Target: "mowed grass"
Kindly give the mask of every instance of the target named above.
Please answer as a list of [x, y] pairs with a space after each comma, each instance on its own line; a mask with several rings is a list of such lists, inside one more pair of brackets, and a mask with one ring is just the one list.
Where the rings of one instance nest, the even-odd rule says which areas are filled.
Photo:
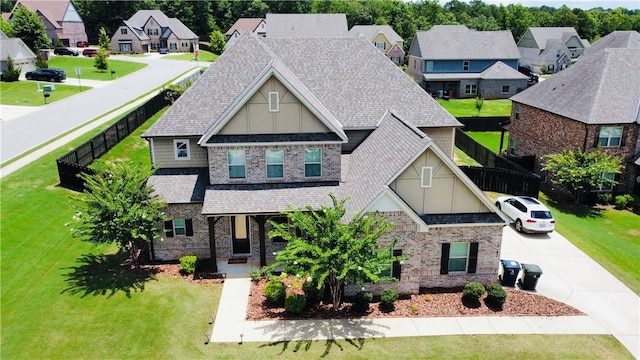
[[[79, 68], [81, 73], [80, 79], [109, 81], [129, 74], [139, 70], [147, 66], [147, 64], [138, 62], [118, 60], [107, 58], [108, 70], [104, 71], [100, 71], [94, 67], [95, 62], [95, 58], [80, 55], [76, 57], [68, 56], [52, 56], [48, 62], [49, 68], [59, 68], [65, 71], [67, 77], [66, 82], [77, 81], [76, 68]], [[115, 71], [112, 78], [111, 70]]]
[[[1, 359], [212, 359], [276, 359], [309, 358], [363, 359], [382, 358], [415, 359], [441, 358], [496, 359], [528, 358], [553, 359], [632, 359], [631, 355], [614, 337], [605, 335], [484, 335], [308, 341], [283, 341], [256, 343], [205, 343], [205, 333], [210, 332], [209, 315], [215, 314], [221, 293], [220, 285], [196, 285], [177, 279], [124, 272], [119, 265], [121, 258], [115, 255], [113, 246], [93, 246], [72, 237], [66, 224], [74, 213], [68, 202], [75, 193], [58, 187], [55, 159], [105, 128], [107, 124], [0, 180], [2, 199], [0, 210], [2, 324]], [[149, 161], [145, 141], [138, 136], [155, 120], [151, 120], [106, 156], [110, 160], [118, 159], [139, 162]]]
[[[161, 55], [163, 59], [176, 60], [191, 61], [195, 61], [195, 57], [194, 53], [181, 53], [179, 54], [173, 54]], [[220, 56], [210, 52], [203, 49], [199, 50], [198, 61], [209, 62], [214, 62]]]
[[[41, 90], [44, 85], [52, 84], [52, 83], [40, 81], [17, 81], [15, 82], [0, 82], [0, 104], [4, 105], [27, 106], [41, 106], [45, 104], [43, 92], [38, 90], [38, 83]], [[82, 87], [66, 84], [54, 83], [55, 89], [45, 101], [49, 104], [77, 94], [83, 91], [91, 89], [91, 87], [83, 86]]]
[[476, 98], [470, 99], [453, 99], [447, 100], [441, 99], [437, 99], [438, 103], [446, 109], [449, 113], [455, 117], [471, 117], [494, 116], [510, 116], [511, 112], [511, 100], [506, 99], [484, 100], [480, 111], [476, 107]]
[[[500, 148], [500, 144], [501, 132], [497, 131], [478, 132], [470, 131], [465, 133], [471, 137], [476, 141], [480, 143], [491, 150], [498, 155]], [[506, 132], [503, 141], [502, 150], [506, 150], [508, 146], [508, 132]]]

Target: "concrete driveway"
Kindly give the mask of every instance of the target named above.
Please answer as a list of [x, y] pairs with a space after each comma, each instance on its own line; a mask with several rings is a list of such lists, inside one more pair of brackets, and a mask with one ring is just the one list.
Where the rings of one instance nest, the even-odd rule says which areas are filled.
[[537, 264], [543, 273], [539, 279], [536, 288], [537, 293], [570, 305], [586, 313], [620, 341], [636, 358], [640, 358], [640, 298], [626, 286], [597, 263], [581, 251], [556, 231], [548, 235], [531, 235], [518, 233], [512, 227], [505, 227], [501, 253], [501, 259], [517, 260], [522, 263]]

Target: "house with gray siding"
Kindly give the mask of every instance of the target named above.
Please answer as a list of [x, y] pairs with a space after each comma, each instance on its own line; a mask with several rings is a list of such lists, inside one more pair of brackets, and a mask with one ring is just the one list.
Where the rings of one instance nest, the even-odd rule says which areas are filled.
[[416, 32], [409, 53], [409, 59], [407, 65], [407, 73], [430, 94], [455, 98], [471, 98], [480, 96], [485, 99], [508, 98], [527, 87], [527, 77], [517, 71], [518, 62], [520, 55], [510, 31], [477, 31], [462, 25], [436, 25], [429, 30]]
[[0, 73], [4, 72], [8, 67], [8, 58], [11, 58], [15, 68], [20, 68], [22, 74], [36, 69], [35, 63], [36, 61], [36, 56], [20, 38], [9, 38], [0, 30]]
[[581, 39], [576, 30], [572, 27], [530, 27], [518, 42], [517, 46], [521, 55], [520, 66], [525, 67], [536, 73], [555, 73], [566, 68], [573, 61], [581, 56], [590, 45], [587, 39]]
[[[394, 267], [394, 276], [401, 281], [370, 286], [375, 292], [382, 286], [395, 288], [402, 293], [417, 293], [420, 287], [449, 287], [463, 285], [470, 281], [493, 282], [497, 275], [502, 234], [506, 221], [492, 203], [452, 161], [455, 129], [462, 125], [363, 37], [261, 38], [245, 32], [169, 109], [143, 136], [149, 141], [151, 160], [160, 167], [148, 182], [167, 203], [165, 231], [152, 241], [151, 255], [154, 260], [174, 260], [186, 255], [213, 259], [215, 263], [237, 257], [255, 258], [263, 266], [273, 261], [273, 254], [287, 246], [281, 239], [269, 237], [270, 221], [287, 221], [281, 212], [287, 209], [331, 205], [330, 193], [347, 199], [345, 221], [373, 212], [383, 214], [395, 227], [379, 241], [388, 245], [396, 235], [399, 239], [394, 252], [408, 255], [409, 259]], [[251, 58], [252, 62], [238, 62], [239, 58]]]

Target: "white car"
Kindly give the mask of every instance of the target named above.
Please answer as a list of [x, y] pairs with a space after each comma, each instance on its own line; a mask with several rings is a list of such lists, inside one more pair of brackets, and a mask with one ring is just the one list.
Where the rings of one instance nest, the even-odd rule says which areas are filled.
[[541, 233], [548, 233], [553, 231], [555, 226], [555, 221], [549, 209], [535, 198], [523, 196], [505, 196], [497, 198], [496, 206], [508, 217], [514, 222], [515, 228], [518, 232]]

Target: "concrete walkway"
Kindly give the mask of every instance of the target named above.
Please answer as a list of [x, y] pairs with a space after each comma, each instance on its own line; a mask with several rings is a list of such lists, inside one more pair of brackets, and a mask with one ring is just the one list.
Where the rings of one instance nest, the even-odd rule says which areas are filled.
[[264, 342], [358, 338], [487, 334], [613, 334], [637, 359], [640, 355], [640, 343], [639, 318], [640, 298], [559, 234], [536, 236], [518, 234], [510, 227], [504, 229], [503, 247], [500, 258], [517, 260], [523, 263], [535, 263], [541, 267], [543, 274], [538, 282], [537, 293], [569, 304], [585, 312], [586, 316], [530, 317], [492, 316], [488, 317], [389, 318], [379, 319], [284, 320], [245, 321], [251, 280], [247, 277], [246, 270], [233, 272], [231, 265], [220, 271], [229, 270], [222, 293], [210, 340], [212, 342], [232, 342], [249, 341]]

